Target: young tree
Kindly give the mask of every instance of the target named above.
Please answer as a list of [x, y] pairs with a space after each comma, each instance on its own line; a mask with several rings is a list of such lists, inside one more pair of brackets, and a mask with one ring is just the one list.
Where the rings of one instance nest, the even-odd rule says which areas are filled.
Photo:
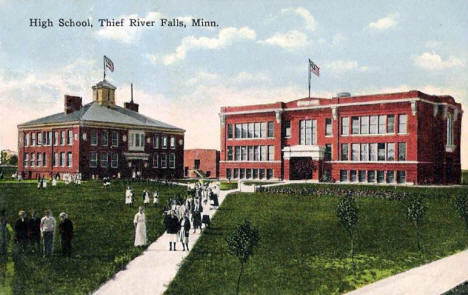
[[420, 229], [427, 207], [423, 196], [415, 194], [412, 194], [407, 198], [406, 203], [406, 216], [409, 221], [414, 225], [416, 231], [417, 239], [417, 243], [419, 251], [422, 251], [420, 233]]
[[354, 268], [354, 262], [353, 258], [354, 254], [354, 240], [355, 228], [357, 224], [358, 220], [358, 214], [359, 210], [357, 206], [354, 197], [349, 193], [339, 201], [336, 211], [337, 216], [339, 219], [340, 224], [344, 227], [345, 231], [349, 234], [350, 238], [350, 253], [352, 261]]
[[455, 198], [455, 206], [456, 210], [464, 222], [466, 232], [467, 230], [468, 232], [468, 195], [464, 194], [458, 194]]
[[248, 220], [244, 220], [244, 222], [236, 226], [236, 228], [230, 236], [226, 238], [227, 245], [230, 253], [231, 254], [239, 259], [241, 266], [240, 272], [238, 277], [236, 290], [236, 294], [239, 294], [240, 279], [243, 271], [244, 265], [248, 260], [251, 255], [253, 255], [254, 248], [256, 247], [260, 239], [259, 236], [258, 231], [254, 226], [253, 228]]

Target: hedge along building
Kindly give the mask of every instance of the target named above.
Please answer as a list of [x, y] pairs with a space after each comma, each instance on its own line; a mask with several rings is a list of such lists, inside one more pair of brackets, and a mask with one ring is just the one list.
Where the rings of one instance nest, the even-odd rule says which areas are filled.
[[130, 177], [134, 176], [166, 178], [183, 177], [184, 130], [157, 120], [145, 116], [139, 113], [139, 105], [133, 101], [133, 84], [131, 92], [131, 102], [126, 102], [123, 108], [115, 104], [115, 87], [107, 81], [103, 80], [92, 87], [93, 93], [93, 101], [83, 106], [81, 97], [65, 95], [64, 100], [64, 112], [44, 117], [18, 125], [18, 149], [19, 153], [18, 170], [25, 178], [48, 177], [52, 175], [65, 173], [74, 174], [80, 173], [83, 178], [102, 177]]
[[352, 96], [348, 93], [341, 93], [331, 99], [323, 98], [305, 98], [288, 102], [282, 102], [260, 105], [222, 107], [220, 112], [221, 132], [220, 178], [245, 179], [283, 179], [287, 180], [306, 179], [318, 181], [374, 183], [429, 184], [460, 184], [461, 174], [460, 151], [462, 107], [450, 96], [440, 96], [428, 95], [418, 91], [409, 92], [356, 96]]

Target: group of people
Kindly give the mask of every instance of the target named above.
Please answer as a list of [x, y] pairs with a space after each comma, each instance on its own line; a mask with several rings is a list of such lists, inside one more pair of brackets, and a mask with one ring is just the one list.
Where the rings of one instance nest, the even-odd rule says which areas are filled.
[[[18, 213], [18, 218], [15, 223], [14, 228], [14, 242], [16, 247], [17, 253], [23, 253], [29, 249], [33, 252], [38, 253], [43, 253], [44, 256], [51, 256], [53, 252], [54, 237], [57, 225], [56, 220], [53, 216], [51, 210], [45, 210], [44, 216], [40, 219], [37, 211], [31, 209], [29, 218], [25, 211], [21, 210]], [[60, 222], [58, 228], [61, 237], [62, 255], [70, 257], [72, 249], [71, 243], [73, 236], [73, 224], [66, 213], [62, 211], [59, 215]], [[8, 242], [11, 236], [10, 232], [12, 230], [6, 219], [5, 212], [3, 209], [0, 213], [0, 255], [6, 255]], [[43, 251], [40, 250], [41, 238], [43, 243]]]
[[[134, 197], [134, 193], [132, 189], [128, 186], [125, 192], [125, 204], [130, 207], [134, 206], [133, 205]], [[142, 197], [143, 203], [145, 207], [149, 205], [151, 201], [150, 198], [150, 194], [148, 190], [144, 189]], [[159, 193], [156, 189], [153, 193], [152, 198], [153, 206], [157, 207], [159, 203]]]
[[[42, 178], [38, 176], [37, 179], [37, 188], [40, 189], [46, 189], [48, 184], [48, 180], [43, 177]], [[55, 176], [54, 175], [51, 179], [51, 184], [54, 188], [57, 184], [57, 177]]]

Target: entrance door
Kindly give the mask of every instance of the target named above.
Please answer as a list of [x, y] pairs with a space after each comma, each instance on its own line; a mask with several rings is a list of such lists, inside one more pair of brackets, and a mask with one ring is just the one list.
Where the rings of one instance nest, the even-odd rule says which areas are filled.
[[200, 160], [199, 159], [195, 159], [194, 162], [194, 169], [199, 169], [200, 165]]
[[290, 180], [294, 180], [311, 179], [313, 178], [313, 163], [312, 158], [308, 157], [294, 157], [290, 159]]

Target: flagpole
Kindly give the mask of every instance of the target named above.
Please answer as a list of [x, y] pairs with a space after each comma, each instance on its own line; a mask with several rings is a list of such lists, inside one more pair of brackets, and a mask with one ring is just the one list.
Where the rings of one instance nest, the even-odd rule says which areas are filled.
[[308, 66], [308, 98], [310, 98], [311, 82], [311, 68], [310, 61], [309, 59]]
[[103, 63], [104, 77], [104, 81], [106, 76], [106, 72], [105, 67], [106, 69], [105, 62], [105, 55], [103, 59]]

